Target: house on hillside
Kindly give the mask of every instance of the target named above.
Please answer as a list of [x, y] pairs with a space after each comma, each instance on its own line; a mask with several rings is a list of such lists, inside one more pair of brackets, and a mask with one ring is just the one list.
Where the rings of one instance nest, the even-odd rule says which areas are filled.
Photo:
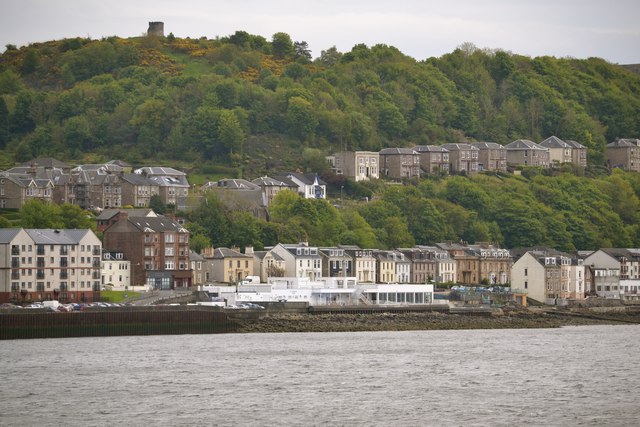
[[345, 151], [328, 156], [327, 159], [333, 170], [336, 175], [343, 175], [356, 181], [361, 181], [379, 178], [379, 162], [380, 157], [378, 152], [362, 151]]
[[530, 166], [548, 168], [550, 164], [549, 155], [549, 149], [529, 140], [520, 139], [512, 142], [504, 147], [507, 149], [507, 163], [511, 166]]
[[380, 164], [380, 174], [387, 177], [399, 179], [412, 178], [420, 178], [420, 155], [414, 150], [407, 148], [385, 148], [379, 152]]
[[640, 139], [616, 139], [616, 140], [606, 145], [605, 156], [607, 164], [610, 168], [619, 168], [627, 171], [640, 172]]
[[317, 174], [307, 174], [288, 172], [286, 173], [274, 176], [274, 178], [284, 183], [291, 188], [296, 188], [299, 195], [307, 199], [326, 199], [326, 182], [320, 179]]
[[37, 178], [30, 175], [26, 175], [2, 172], [0, 175], [0, 208], [19, 209], [28, 201], [33, 200], [40, 200], [46, 203], [53, 202], [54, 185], [52, 179], [42, 178]]
[[154, 196], [158, 196], [160, 192], [159, 185], [154, 181], [143, 175], [132, 173], [124, 173], [119, 176], [121, 189], [121, 202], [123, 206], [131, 206], [135, 208], [142, 208], [150, 206], [151, 198]]
[[274, 197], [281, 191], [287, 189], [297, 192], [298, 188], [297, 186], [292, 186], [292, 183], [288, 184], [282, 181], [266, 176], [254, 179], [251, 182], [256, 185], [259, 186], [262, 192], [262, 206], [266, 207], [270, 206], [272, 202]]
[[478, 171], [490, 171], [507, 172], [507, 151], [504, 146], [501, 145], [494, 142], [476, 142], [469, 145], [471, 145], [479, 150], [478, 155]]
[[428, 174], [436, 174], [438, 173], [449, 174], [449, 166], [450, 160], [449, 155], [449, 151], [445, 148], [441, 146], [431, 145], [422, 145], [411, 148], [419, 154], [421, 170]]
[[573, 149], [571, 145], [566, 142], [555, 136], [551, 136], [538, 144], [541, 146], [549, 149], [549, 156], [550, 164], [556, 164], [556, 165], [572, 163], [573, 161]]
[[185, 210], [187, 207], [187, 199], [189, 195], [189, 184], [185, 173], [170, 167], [144, 167], [134, 170], [134, 173], [148, 178], [158, 186], [159, 190], [159, 195], [162, 201], [166, 205], [173, 205], [179, 210]]
[[478, 167], [479, 149], [470, 144], [464, 143], [450, 143], [442, 145], [449, 153], [449, 158], [450, 164], [449, 169], [450, 173], [459, 173], [474, 174], [478, 172]]

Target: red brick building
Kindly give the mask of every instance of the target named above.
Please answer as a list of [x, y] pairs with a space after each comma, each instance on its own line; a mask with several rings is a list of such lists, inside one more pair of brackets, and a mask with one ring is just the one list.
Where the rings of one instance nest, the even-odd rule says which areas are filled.
[[154, 289], [169, 289], [190, 287], [192, 283], [192, 274], [189, 256], [189, 232], [180, 224], [170, 218], [162, 217], [130, 217], [125, 213], [120, 212], [120, 220], [108, 227], [104, 232], [104, 248], [109, 249], [116, 249], [123, 252], [124, 256], [131, 261], [131, 279], [132, 285], [147, 285]]

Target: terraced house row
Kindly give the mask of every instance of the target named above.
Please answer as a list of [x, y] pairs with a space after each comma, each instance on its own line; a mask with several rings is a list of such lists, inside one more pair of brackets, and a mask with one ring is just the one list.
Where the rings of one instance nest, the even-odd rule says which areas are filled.
[[159, 216], [149, 209], [117, 211], [99, 226], [105, 236], [102, 243], [91, 230], [17, 229], [0, 229], [0, 302], [16, 302], [53, 299], [65, 301], [92, 301], [99, 298], [101, 287], [108, 286], [124, 290], [134, 286], [149, 289], [189, 288], [196, 285], [221, 284], [235, 285], [253, 277], [263, 284], [276, 277], [317, 282], [330, 279], [339, 284], [434, 284], [438, 287], [455, 284], [469, 286], [509, 286], [543, 303], [560, 305], [591, 296], [630, 300], [640, 299], [640, 249], [611, 248], [567, 254], [548, 248], [534, 248], [509, 251], [491, 244], [469, 244], [446, 242], [433, 245], [389, 250], [369, 249], [351, 245], [316, 247], [303, 242], [296, 244], [279, 244], [258, 252], [247, 246], [242, 253], [238, 248], [209, 248], [198, 254], [191, 251], [189, 245], [190, 234], [181, 224], [170, 218]]
[[[180, 210], [189, 210], [188, 197], [192, 191], [186, 173], [170, 167], [158, 166], [147, 166], [134, 169], [123, 161], [115, 160], [102, 164], [88, 164], [75, 167], [51, 158], [43, 158], [0, 172], [0, 208], [19, 209], [27, 200], [38, 199], [59, 204], [68, 202], [86, 209], [106, 209], [126, 206], [148, 207], [152, 196], [159, 196], [163, 204], [176, 206]], [[522, 139], [503, 146], [494, 142], [454, 143], [439, 145], [422, 145], [411, 148], [386, 148], [378, 152], [366, 151], [344, 151], [326, 157], [334, 173], [359, 181], [386, 177], [393, 179], [418, 178], [425, 174], [472, 174], [484, 171], [507, 172], [509, 167], [528, 166], [547, 168], [557, 165], [570, 164], [579, 167], [587, 167], [587, 148], [577, 142], [552, 136], [539, 143]], [[305, 198], [326, 198], [326, 184], [315, 174], [285, 172], [272, 177], [259, 177], [253, 180], [227, 179], [204, 184], [197, 192], [212, 190], [234, 190], [236, 195], [246, 196], [254, 206], [254, 216], [265, 216], [264, 208], [268, 207], [275, 194], [282, 189], [292, 189]], [[640, 139], [618, 139], [606, 146], [605, 156], [608, 167], [640, 172]]]

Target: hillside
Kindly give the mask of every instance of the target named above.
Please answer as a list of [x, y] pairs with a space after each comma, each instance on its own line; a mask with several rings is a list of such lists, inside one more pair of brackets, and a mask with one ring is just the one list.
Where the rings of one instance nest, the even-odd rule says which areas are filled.
[[77, 38], [30, 45], [20, 49], [8, 48], [0, 57], [0, 148], [4, 148], [3, 164], [51, 155], [75, 161], [110, 159], [116, 150], [126, 162], [139, 163], [141, 159], [182, 161], [186, 164], [231, 164], [250, 176], [281, 168], [306, 168], [314, 158], [342, 148], [379, 150], [384, 147], [481, 140], [505, 143], [524, 137], [538, 142], [551, 135], [578, 141], [588, 147], [594, 164], [602, 163], [603, 146], [617, 137], [637, 137], [640, 133], [640, 75], [597, 58], [581, 60], [548, 57], [530, 58], [500, 51], [488, 52], [466, 45], [442, 57], [419, 62], [386, 45], [358, 45], [344, 54], [330, 47], [312, 62], [305, 42], [293, 42], [288, 34], [276, 33], [271, 41], [241, 31], [221, 39], [138, 38], [93, 40]]
[[0, 57], [0, 169], [37, 157], [50, 156], [72, 163], [92, 163], [118, 158], [133, 164], [166, 164], [187, 170], [192, 183], [220, 176], [254, 177], [289, 170], [321, 172], [327, 167], [323, 157], [337, 150], [378, 150], [382, 148], [479, 140], [505, 144], [524, 137], [538, 142], [552, 134], [588, 146], [590, 166], [577, 177], [570, 168], [552, 171], [524, 170], [522, 176], [488, 174], [471, 177], [431, 178], [401, 186], [373, 183], [362, 185], [326, 176], [336, 199], [343, 185], [345, 202], [340, 210], [325, 201], [310, 201], [284, 194], [271, 210], [271, 223], [231, 213], [214, 199], [191, 215], [195, 246], [267, 245], [304, 240], [316, 245], [348, 244], [388, 248], [448, 240], [493, 241], [508, 247], [546, 245], [565, 250], [590, 249], [607, 246], [640, 247], [639, 211], [640, 179], [638, 174], [608, 171], [603, 166], [603, 146], [617, 137], [640, 137], [640, 75], [597, 58], [582, 60], [547, 57], [532, 58], [500, 51], [481, 51], [468, 44], [443, 57], [417, 61], [388, 45], [358, 46], [343, 54], [330, 47], [313, 60], [304, 42], [293, 42], [288, 34], [276, 33], [271, 40], [240, 32], [220, 39], [137, 38], [69, 39], [7, 49]]

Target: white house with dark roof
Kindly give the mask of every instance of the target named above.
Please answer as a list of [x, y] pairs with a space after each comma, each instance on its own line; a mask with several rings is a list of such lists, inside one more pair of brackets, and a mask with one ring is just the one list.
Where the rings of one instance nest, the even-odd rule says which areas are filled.
[[550, 164], [549, 155], [549, 149], [529, 140], [519, 139], [505, 146], [507, 150], [507, 164], [514, 166], [533, 166], [545, 168], [548, 168]]
[[326, 199], [326, 183], [319, 178], [318, 175], [313, 173], [307, 174], [288, 172], [281, 175], [276, 175], [275, 178], [292, 187], [297, 188], [297, 192], [303, 197], [307, 199], [317, 198], [318, 199]]

